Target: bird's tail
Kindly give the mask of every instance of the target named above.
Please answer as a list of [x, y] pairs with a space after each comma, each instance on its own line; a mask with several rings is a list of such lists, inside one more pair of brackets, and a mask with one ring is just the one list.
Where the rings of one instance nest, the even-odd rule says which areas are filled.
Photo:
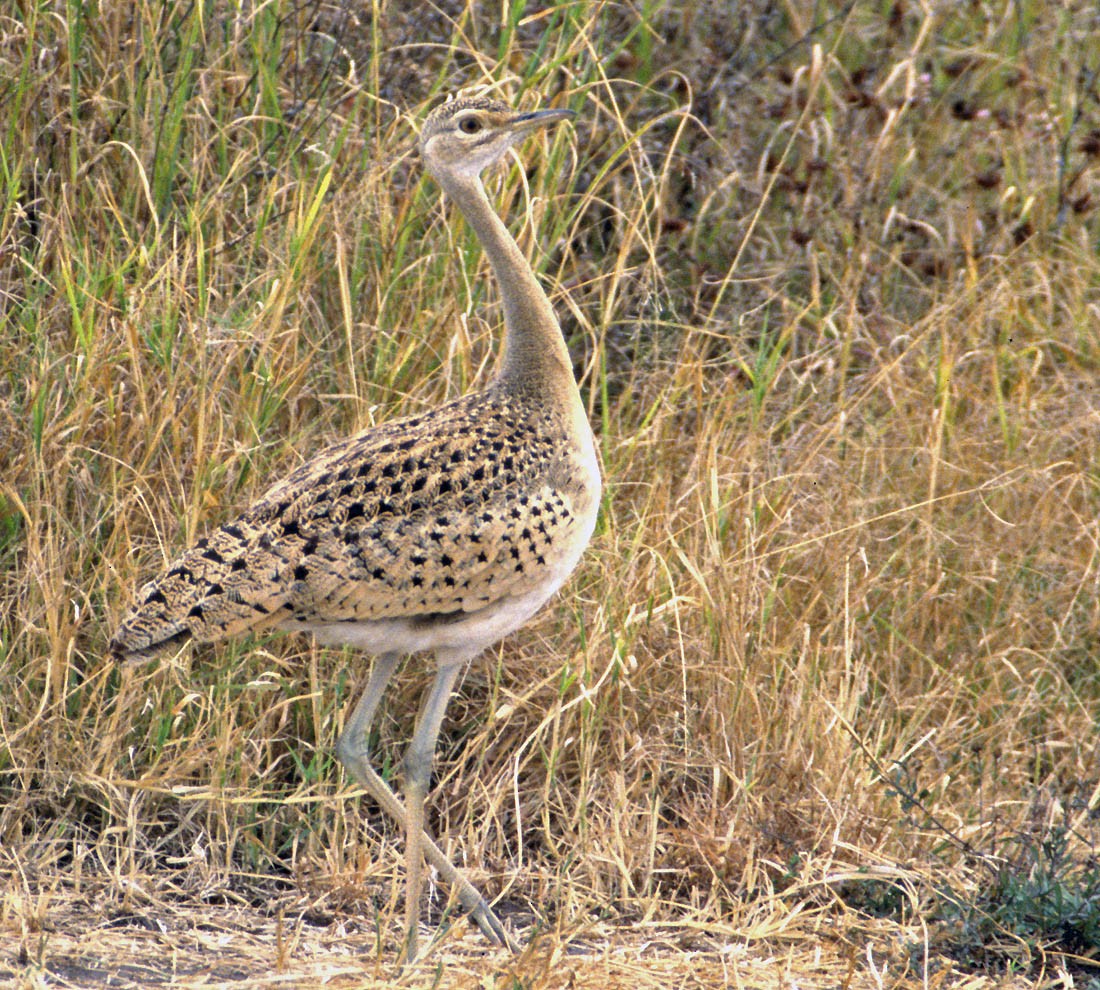
[[127, 661], [147, 659], [190, 640], [212, 642], [274, 624], [287, 596], [288, 582], [281, 579], [286, 568], [293, 568], [294, 562], [287, 559], [285, 546], [276, 550], [267, 542], [247, 532], [240, 522], [224, 526], [192, 547], [163, 574], [143, 587], [109, 643], [109, 652], [114, 658]]

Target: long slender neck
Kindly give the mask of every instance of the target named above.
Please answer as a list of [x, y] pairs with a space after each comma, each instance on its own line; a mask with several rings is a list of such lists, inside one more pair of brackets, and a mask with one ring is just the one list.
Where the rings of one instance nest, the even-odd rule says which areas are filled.
[[570, 358], [556, 317], [547, 297], [515, 241], [491, 206], [480, 178], [448, 175], [437, 176], [445, 193], [455, 203], [478, 238], [488, 257], [497, 281], [503, 305], [505, 329], [500, 378], [573, 394], [576, 390]]

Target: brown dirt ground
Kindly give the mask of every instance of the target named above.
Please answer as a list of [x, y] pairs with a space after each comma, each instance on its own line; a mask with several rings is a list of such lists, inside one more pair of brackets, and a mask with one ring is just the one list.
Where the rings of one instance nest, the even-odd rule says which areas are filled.
[[903, 972], [897, 937], [823, 929], [817, 937], [773, 942], [687, 925], [591, 925], [576, 934], [549, 933], [513, 959], [488, 947], [474, 927], [461, 923], [417, 965], [398, 970], [390, 944], [380, 947], [372, 927], [314, 911], [302, 903], [281, 908], [182, 901], [121, 910], [85, 887], [79, 894], [56, 887], [33, 903], [8, 894], [0, 912], [0, 983], [25, 990], [49, 987], [74, 988], [297, 988], [437, 987], [442, 988], [630, 988], [812, 988], [1025, 987], [1035, 983], [960, 975], [948, 960], [931, 958], [924, 973]]

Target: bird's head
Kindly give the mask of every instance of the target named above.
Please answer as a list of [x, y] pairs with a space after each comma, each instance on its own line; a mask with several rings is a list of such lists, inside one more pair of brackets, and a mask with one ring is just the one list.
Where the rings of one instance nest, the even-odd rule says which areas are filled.
[[438, 180], [448, 175], [471, 179], [497, 161], [513, 146], [533, 130], [573, 117], [573, 111], [562, 109], [518, 111], [499, 101], [483, 98], [461, 98], [445, 103], [430, 113], [421, 130], [419, 148], [424, 165]]

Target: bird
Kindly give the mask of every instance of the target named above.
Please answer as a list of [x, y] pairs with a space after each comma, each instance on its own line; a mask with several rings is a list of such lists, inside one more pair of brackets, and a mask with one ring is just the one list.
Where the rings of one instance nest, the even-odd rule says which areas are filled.
[[[139, 591], [108, 644], [115, 660], [140, 663], [188, 642], [209, 644], [246, 633], [286, 631], [311, 634], [319, 644], [354, 648], [374, 656], [363, 692], [339, 735], [334, 749], [345, 770], [404, 831], [406, 886], [403, 958], [416, 959], [424, 858], [428, 860], [489, 940], [514, 952], [521, 947], [471, 882], [452, 864], [425, 829], [425, 808], [437, 739], [457, 678], [473, 658], [527, 622], [558, 590], [580, 561], [595, 527], [603, 486], [595, 442], [562, 332], [549, 299], [514, 238], [491, 205], [481, 175], [528, 135], [576, 116], [570, 109], [548, 108], [523, 111], [490, 97], [458, 96], [433, 109], [422, 123], [418, 143], [420, 162], [479, 239], [497, 285], [503, 316], [502, 342], [494, 376], [486, 386], [412, 416], [372, 426], [330, 445], [272, 486], [239, 517], [212, 530]], [[371, 765], [368, 738], [385, 689], [403, 657], [434, 654], [434, 673], [403, 757], [403, 802]]]

